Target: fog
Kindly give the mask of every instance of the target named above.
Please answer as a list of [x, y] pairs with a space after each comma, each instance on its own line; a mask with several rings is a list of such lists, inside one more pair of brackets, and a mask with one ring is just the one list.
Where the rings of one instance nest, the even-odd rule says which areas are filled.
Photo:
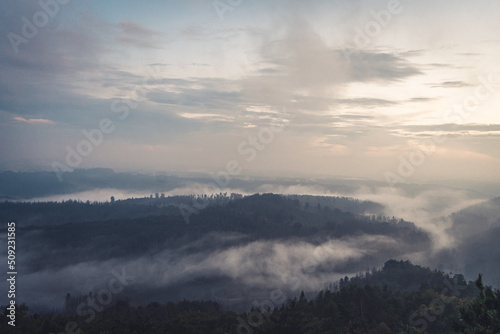
[[[124, 271], [135, 280], [115, 299], [127, 299], [137, 304], [182, 299], [214, 299], [229, 307], [245, 309], [252, 300], [260, 301], [268, 299], [271, 293], [278, 291], [287, 296], [295, 296], [301, 291], [316, 291], [333, 285], [338, 279], [381, 267], [390, 258], [409, 260], [416, 264], [448, 271], [464, 273], [467, 279], [473, 279], [481, 271], [487, 283], [499, 286], [497, 266], [491, 264], [500, 262], [500, 253], [493, 251], [496, 241], [488, 239], [489, 234], [500, 231], [500, 207], [498, 201], [476, 191], [442, 186], [401, 185], [397, 187], [389, 187], [381, 183], [343, 180], [284, 180], [246, 180], [242, 187], [217, 189], [203, 182], [188, 182], [181, 187], [165, 191], [165, 196], [205, 193], [214, 188], [216, 193], [232, 192], [245, 194], [271, 192], [292, 195], [343, 196], [380, 203], [383, 211], [376, 214], [408, 220], [429, 234], [431, 243], [427, 245], [409, 245], [390, 236], [374, 235], [362, 235], [323, 240], [300, 237], [266, 240], [254, 239], [243, 233], [210, 233], [198, 239], [183, 243], [167, 244], [152, 251], [138, 251], [133, 256], [109, 257], [107, 251], [99, 248], [115, 243], [113, 235], [102, 235], [72, 248], [72, 254], [63, 254], [36, 230], [28, 230], [18, 233], [19, 255], [18, 300], [41, 309], [49, 307], [63, 308], [66, 292], [75, 295], [96, 292], [106, 287], [115, 272]], [[116, 198], [141, 197], [141, 193], [112, 189], [97, 189], [83, 193], [61, 195], [44, 198], [52, 200], [75, 199], [94, 201], [107, 201], [111, 195]], [[33, 266], [42, 256], [52, 260], [41, 266]], [[91, 260], [80, 260], [76, 254], [91, 254]], [[478, 242], [486, 251], [478, 254]], [[0, 247], [5, 247], [5, 238], [1, 238]], [[4, 254], [0, 261], [7, 261]]]
[[117, 200], [123, 199], [147, 197], [151, 194], [147, 192], [130, 192], [119, 189], [106, 188], [108, 189], [97, 189], [86, 191], [68, 194], [63, 194], [47, 196], [37, 197], [28, 200], [34, 202], [59, 202], [67, 200], [86, 201], [94, 202], [95, 201], [100, 202], [104, 202], [109, 201], [112, 196]]
[[[50, 268], [30, 272], [22, 263], [31, 254], [25, 254], [19, 257], [20, 268], [24, 269], [18, 279], [19, 300], [35, 307], [55, 306], [62, 309], [66, 292], [75, 295], [92, 291], [96, 292], [107, 287], [109, 282], [113, 277], [112, 270], [119, 272], [123, 270], [130, 276], [134, 277], [132, 289], [125, 291], [121, 298], [129, 298], [135, 303], [144, 303], [184, 298], [208, 299], [214, 291], [219, 291], [218, 298], [229, 298], [227, 291], [245, 291], [245, 298], [261, 298], [277, 288], [292, 296], [301, 291], [317, 291], [345, 276], [371, 269], [370, 265], [375, 258], [380, 266], [387, 256], [399, 255], [401, 259], [412, 255], [405, 252], [405, 247], [389, 237], [377, 236], [363, 236], [338, 240], [331, 240], [317, 244], [299, 240], [293, 241], [269, 241], [240, 242], [245, 237], [241, 235], [222, 235], [212, 234], [202, 239], [174, 250], [166, 250], [153, 254], [143, 254], [131, 259], [115, 258], [104, 261], [81, 262], [58, 268]], [[187, 290], [185, 296], [172, 293], [169, 289], [179, 288]], [[163, 291], [153, 297], [148, 297], [152, 291]], [[85, 250], [76, 248], [76, 253]], [[219, 280], [210, 283], [210, 278]], [[46, 253], [48, 257], [57, 254]]]

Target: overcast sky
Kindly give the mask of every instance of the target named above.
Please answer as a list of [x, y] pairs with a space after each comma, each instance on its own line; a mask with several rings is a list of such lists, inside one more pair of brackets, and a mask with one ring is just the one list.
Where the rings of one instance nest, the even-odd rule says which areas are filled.
[[188, 0], [182, 1], [78, 0], [3, 1], [0, 16], [0, 170], [51, 170], [53, 165], [82, 168], [99, 167], [144, 170], [219, 172], [229, 167], [242, 175], [258, 172], [273, 175], [324, 175], [356, 177], [402, 182], [422, 182], [450, 179], [500, 181], [500, 2], [496, 0], [307, 1], [289, 0]]

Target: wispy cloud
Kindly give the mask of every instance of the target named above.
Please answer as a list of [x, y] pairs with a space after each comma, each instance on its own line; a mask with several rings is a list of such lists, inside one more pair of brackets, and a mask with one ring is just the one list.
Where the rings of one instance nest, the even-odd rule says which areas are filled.
[[31, 124], [54, 124], [54, 122], [50, 120], [46, 119], [28, 119], [21, 117], [14, 117], [13, 119], [20, 122], [23, 122]]
[[165, 41], [161, 39], [165, 35], [158, 31], [153, 30], [145, 27], [138, 22], [130, 21], [123, 21], [118, 24], [117, 40], [119, 43], [129, 47], [146, 48], [160, 49], [164, 47]]
[[461, 81], [446, 81], [439, 84], [434, 84], [430, 87], [437, 88], [435, 87], [446, 88], [453, 88], [468, 87], [473, 86], [473, 84]]
[[[177, 145], [189, 151], [207, 151], [203, 162], [177, 150], [164, 159], [191, 166], [221, 166], [230, 158], [239, 158], [237, 151], [227, 144], [244, 140], [280, 117], [276, 112], [286, 107], [295, 117], [279, 138], [252, 167], [266, 171], [291, 166], [302, 171], [331, 170], [334, 174], [355, 172], [358, 176], [381, 177], [387, 163], [376, 156], [397, 161], [397, 155], [414, 148], [409, 141], [440, 133], [456, 138], [469, 150], [497, 158], [498, 153], [490, 141], [498, 135], [494, 126], [499, 123], [497, 98], [490, 98], [468, 122], [486, 125], [490, 128], [452, 128], [442, 124], [440, 111], [473, 92], [477, 83], [477, 74], [495, 70], [498, 41], [492, 33], [499, 24], [494, 16], [498, 7], [484, 3], [472, 5], [461, 2], [459, 6], [410, 4], [371, 40], [369, 47], [352, 48], [352, 40], [373, 18], [372, 11], [382, 10], [376, 2], [312, 2], [308, 5], [277, 0], [240, 6], [222, 22], [208, 2], [193, 10], [192, 3], [156, 3], [150, 7], [112, 1], [106, 4], [71, 2], [16, 55], [7, 38], [1, 40], [0, 108], [10, 122], [15, 119], [16, 132], [4, 122], [1, 135], [15, 146], [25, 141], [31, 124], [56, 124], [60, 133], [39, 133], [48, 160], [34, 162], [34, 155], [24, 146], [4, 148], [4, 152], [17, 152], [11, 160], [28, 161], [38, 166], [65, 155], [65, 144], [79, 142], [82, 130], [96, 128], [101, 119], [115, 116], [110, 107], [115, 99], [140, 99], [140, 105], [106, 142], [118, 149], [112, 155], [105, 144], [87, 159], [88, 166], [138, 166], [131, 157], [142, 147]], [[5, 37], [10, 32], [22, 33], [22, 16], [30, 18], [41, 9], [38, 4], [23, 0], [7, 4], [1, 15], [0, 30]], [[471, 7], [475, 13], [483, 13], [481, 20], [457, 26], [452, 19], [470, 20]], [[158, 166], [159, 158], [144, 154], [145, 166]], [[157, 81], [144, 83], [150, 68], [157, 69]], [[443, 12], [440, 21], [430, 20], [428, 12]], [[376, 153], [375, 147], [399, 147], [384, 153]], [[335, 153], [349, 157], [341, 164], [335, 163]], [[451, 142], [444, 145], [443, 150], [453, 148]]]

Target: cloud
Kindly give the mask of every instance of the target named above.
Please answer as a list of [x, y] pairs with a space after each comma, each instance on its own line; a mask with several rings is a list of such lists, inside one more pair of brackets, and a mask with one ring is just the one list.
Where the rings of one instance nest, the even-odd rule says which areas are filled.
[[434, 84], [430, 87], [435, 88], [455, 88], [468, 87], [473, 86], [472, 84], [462, 81], [446, 81], [439, 84]]
[[386, 82], [395, 81], [421, 74], [422, 73], [416, 66], [412, 65], [409, 61], [394, 54], [384, 53], [375, 53], [364, 51], [354, 51], [350, 56], [353, 62], [352, 69], [352, 77], [354, 81], [359, 81], [363, 82], [370, 81], [377, 81]]
[[54, 122], [46, 119], [26, 119], [22, 117], [14, 117], [13, 119], [20, 122], [25, 122], [31, 124], [54, 124]]
[[[297, 17], [287, 19], [284, 25], [273, 29], [272, 33], [262, 36], [258, 35], [262, 41], [261, 52], [262, 62], [265, 71], [260, 70], [261, 76], [256, 76], [252, 80], [268, 81], [273, 85], [271, 89], [275, 90], [279, 87], [287, 89], [289, 97], [298, 92], [304, 91], [310, 93], [305, 95], [318, 95], [318, 93], [327, 91], [331, 93], [330, 87], [342, 88], [345, 84], [352, 82], [389, 82], [404, 79], [421, 73], [421, 71], [407, 60], [395, 54], [384, 53], [359, 50], [340, 50], [329, 46], [308, 22]], [[275, 86], [273, 80], [283, 81], [280, 86]], [[344, 55], [349, 52], [349, 59]]]
[[400, 134], [412, 137], [421, 137], [444, 136], [452, 138], [457, 137], [497, 137], [500, 133], [500, 124], [437, 124], [435, 125], [417, 125], [405, 126]]
[[[85, 99], [81, 93], [82, 77], [90, 72], [94, 74], [98, 66], [99, 58], [104, 52], [103, 42], [106, 38], [106, 31], [101, 35], [94, 34], [93, 26], [80, 26], [82, 17], [72, 5], [68, 5], [60, 9], [59, 14], [46, 26], [39, 29], [38, 34], [20, 47], [19, 54], [14, 52], [7, 39], [1, 39], [0, 56], [3, 60], [2, 75], [0, 79], [0, 108], [18, 117], [29, 119], [45, 119], [56, 122], [60, 121], [64, 122], [76, 115], [71, 115], [79, 106], [87, 105], [84, 109], [90, 110], [94, 109], [92, 99]], [[26, 16], [41, 10], [37, 3], [21, 1], [6, 5], [11, 12], [12, 17], [6, 20], [1, 19], [0, 31], [7, 32], [11, 29], [20, 30], [22, 26], [21, 17]], [[75, 25], [71, 27], [65, 27], [61, 21], [64, 15], [75, 15]], [[89, 113], [82, 113], [81, 117]]]
[[[1, 41], [0, 56], [3, 60], [0, 79], [0, 110], [7, 114], [2, 138], [16, 147], [0, 147], [10, 155], [6, 160], [49, 166], [52, 159], [64, 157], [66, 143], [74, 145], [82, 139], [81, 130], [95, 128], [103, 118], [117, 119], [110, 106], [115, 99], [134, 100], [137, 106], [100, 148], [84, 162], [90, 166], [137, 166], [135, 153], [144, 158], [140, 168], [156, 168], [161, 159], [140, 151], [152, 147], [182, 147], [187, 152], [203, 152], [209, 163], [181, 150], [173, 150], [163, 159], [201, 168], [220, 165], [238, 155], [227, 143], [240, 142], [283, 117], [273, 112], [287, 108], [295, 117], [269, 147], [251, 167], [267, 171], [283, 167], [314, 172], [330, 170], [337, 174], [357, 173], [364, 176], [379, 177], [391, 156], [412, 148], [406, 140], [422, 138], [439, 132], [405, 128], [405, 124], [426, 124], [435, 122], [435, 107], [449, 97], [435, 95], [429, 84], [455, 88], [465, 85], [470, 74], [470, 57], [458, 54], [470, 51], [456, 46], [435, 50], [426, 43], [415, 42], [411, 20], [422, 13], [418, 6], [404, 12], [405, 20], [395, 19], [374, 42], [371, 49], [343, 49], [336, 41], [332, 29], [345, 37], [353, 37], [353, 29], [369, 17], [373, 4], [351, 3], [286, 4], [282, 1], [242, 6], [230, 14], [239, 19], [213, 22], [204, 18], [218, 18], [210, 5], [195, 15], [184, 5], [164, 4], [177, 19], [165, 21], [164, 16], [151, 14], [145, 19], [125, 4], [122, 11], [110, 13], [104, 5], [70, 3], [16, 55], [6, 38]], [[29, 16], [40, 9], [39, 4], [26, 1], [16, 1], [5, 6], [0, 28], [4, 34], [21, 30], [23, 16]], [[468, 151], [480, 150], [494, 156], [490, 140], [499, 134], [495, 130], [462, 130], [445, 133], [447, 137], [481, 139], [484, 149], [469, 144]], [[33, 154], [25, 136], [35, 140], [29, 128], [37, 120], [46, 120], [58, 129], [52, 133], [40, 131], [38, 141], [44, 154]], [[428, 64], [446, 64], [447, 55], [461, 58], [453, 69], [433, 66]], [[377, 147], [400, 147], [384, 154], [375, 152]], [[348, 157], [339, 163], [333, 159], [337, 153]], [[158, 76], [145, 84], [152, 68]], [[6, 128], [15, 117], [16, 131]], [[476, 52], [482, 57], [489, 52], [482, 48]], [[112, 154], [111, 144], [120, 149]], [[399, 43], [402, 37], [412, 37], [403, 43]]]
[[118, 31], [116, 38], [119, 43], [129, 47], [144, 48], [160, 49], [164, 47], [165, 41], [161, 38], [165, 35], [162, 33], [145, 27], [138, 22], [130, 21], [123, 21], [117, 24]]
[[354, 98], [350, 99], [338, 99], [335, 101], [341, 104], [368, 107], [379, 107], [384, 106], [395, 105], [399, 103], [397, 102], [388, 100], [373, 98]]

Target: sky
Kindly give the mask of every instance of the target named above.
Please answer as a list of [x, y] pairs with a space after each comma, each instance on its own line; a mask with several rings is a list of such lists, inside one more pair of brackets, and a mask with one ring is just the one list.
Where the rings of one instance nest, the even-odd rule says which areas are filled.
[[252, 0], [120, 1], [73, 0], [3, 1], [0, 22], [0, 170], [53, 170], [60, 173], [77, 168], [107, 167], [122, 170], [186, 171], [244, 176], [256, 173], [272, 176], [293, 175], [321, 175], [384, 180], [390, 184], [450, 180], [500, 181], [500, 37], [500, 1], [463, 1], [459, 0], [319, 1]]

